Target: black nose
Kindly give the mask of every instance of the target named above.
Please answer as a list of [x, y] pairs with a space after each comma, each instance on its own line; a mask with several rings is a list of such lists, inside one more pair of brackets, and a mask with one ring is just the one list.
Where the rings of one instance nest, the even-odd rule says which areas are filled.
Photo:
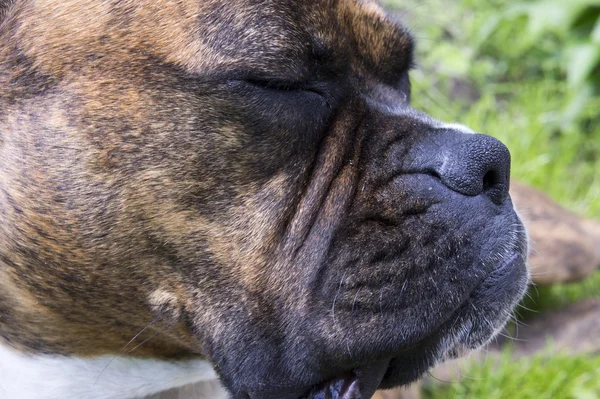
[[486, 195], [496, 204], [501, 205], [508, 196], [510, 173], [510, 153], [506, 146], [493, 137], [481, 134], [470, 134], [452, 130], [438, 130], [429, 135], [427, 139], [417, 145], [418, 159], [413, 159], [411, 163], [415, 166], [415, 160], [428, 172], [438, 176], [447, 187], [455, 191], [468, 196]]
[[465, 195], [473, 196], [484, 193], [490, 197], [495, 204], [503, 203], [508, 195], [510, 172], [510, 154], [506, 146], [496, 139], [486, 135], [478, 134], [466, 135], [462, 133], [457, 133], [468, 137], [461, 137], [449, 146], [440, 165], [438, 172], [443, 183], [450, 188]]

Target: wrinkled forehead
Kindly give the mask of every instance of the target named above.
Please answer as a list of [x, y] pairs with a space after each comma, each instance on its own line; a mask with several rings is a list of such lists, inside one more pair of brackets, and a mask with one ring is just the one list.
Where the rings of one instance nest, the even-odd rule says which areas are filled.
[[333, 65], [337, 63], [384, 77], [393, 76], [400, 70], [405, 70], [411, 62], [412, 44], [410, 36], [402, 26], [391, 20], [377, 2], [366, 0], [122, 0], [117, 1], [95, 0], [20, 0], [15, 3], [12, 22], [4, 27], [14, 32], [9, 35], [18, 39], [23, 52], [41, 68], [58, 74], [78, 62], [84, 62], [94, 53], [102, 53], [107, 69], [112, 55], [113, 62], [144, 60], [149, 54], [193, 73], [226, 72], [251, 66], [256, 73], [281, 75], [282, 79], [300, 77], [309, 72], [311, 63], [324, 60]]
[[[230, 1], [209, 1], [202, 4], [199, 11], [197, 40], [204, 53], [209, 54], [213, 62], [232, 65], [239, 63], [252, 64], [266, 72], [289, 70], [293, 74], [302, 74], [311, 60], [345, 60], [352, 57], [356, 67], [372, 70], [381, 69], [380, 73], [386, 74], [385, 68], [405, 69], [411, 61], [412, 51], [412, 41], [410, 35], [401, 25], [389, 18], [381, 6], [376, 1], [358, 0], [262, 0], [241, 0], [234, 4]], [[207, 59], [201, 56], [198, 60]]]

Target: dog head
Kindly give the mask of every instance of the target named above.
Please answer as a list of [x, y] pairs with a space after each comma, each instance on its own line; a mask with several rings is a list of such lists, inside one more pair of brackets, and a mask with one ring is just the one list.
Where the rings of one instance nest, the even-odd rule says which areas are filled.
[[526, 288], [526, 237], [508, 196], [510, 155], [499, 141], [457, 125], [442, 123], [411, 108], [409, 76], [414, 42], [405, 28], [389, 18], [377, 3], [366, 0], [169, 1], [17, 0], [7, 11], [0, 29], [0, 283], [0, 335], [13, 345], [29, 351], [85, 356], [115, 353], [145, 326], [143, 338], [153, 336], [131, 355], [163, 357], [206, 356], [235, 398], [280, 398], [321, 397], [327, 390], [345, 398], [370, 396], [374, 390], [411, 382], [436, 362], [482, 345], [502, 327]]

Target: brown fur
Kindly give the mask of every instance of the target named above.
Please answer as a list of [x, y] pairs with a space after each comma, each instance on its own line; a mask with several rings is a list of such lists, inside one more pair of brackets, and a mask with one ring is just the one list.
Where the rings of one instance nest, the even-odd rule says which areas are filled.
[[[232, 266], [221, 272], [224, 280], [241, 273], [243, 283], [255, 290], [264, 290], [266, 281], [256, 281], [253, 269], [262, 267], [266, 254], [278, 245], [276, 233], [280, 227], [267, 225], [268, 214], [276, 211], [264, 198], [285, 198], [284, 175], [276, 175], [259, 188], [246, 186], [243, 176], [248, 173], [242, 162], [232, 168], [238, 184], [229, 188], [239, 198], [219, 221], [181, 205], [199, 190], [211, 186], [210, 180], [198, 181], [191, 174], [173, 174], [172, 170], [194, 171], [197, 142], [173, 144], [171, 134], [197, 122], [193, 110], [206, 105], [204, 112], [211, 114], [213, 104], [191, 103], [187, 93], [172, 88], [181, 82], [163, 71], [189, 75], [252, 65], [261, 73], [281, 73], [282, 62], [295, 74], [301, 67], [296, 61], [304, 51], [302, 33], [285, 17], [276, 21], [287, 29], [273, 27], [270, 48], [253, 48], [252, 19], [269, 10], [268, 3], [261, 12], [241, 1], [233, 14], [218, 16], [232, 25], [196, 24], [197, 20], [223, 11], [219, 1], [136, 1], [50, 0], [42, 2], [19, 0], [10, 9], [0, 31], [0, 99], [3, 110], [0, 121], [0, 239], [0, 312], [1, 337], [20, 349], [87, 356], [118, 352], [139, 330], [158, 319], [136, 340], [140, 342], [160, 330], [160, 334], [136, 350], [133, 355], [171, 356], [202, 352], [185, 321], [160, 318], [155, 309], [191, 307], [189, 289], [164, 258], [184, 256], [170, 245], [183, 237], [198, 236], [218, 261]], [[351, 64], [362, 70], [364, 63], [376, 64], [382, 75], [394, 73], [389, 57], [405, 54], [408, 42], [373, 2], [359, 7], [353, 2], [339, 1], [312, 13], [296, 10], [298, 17], [317, 19], [319, 25], [332, 27], [319, 30], [324, 46], [345, 53], [361, 55]], [[243, 51], [228, 51], [202, 41], [203, 29], [213, 30], [210, 37], [240, 33], [247, 44]], [[352, 29], [356, 42], [330, 46], [340, 38], [335, 29]], [[348, 25], [340, 28], [325, 9], [336, 8]], [[325, 183], [338, 165], [322, 165]], [[239, 127], [234, 119], [221, 128], [222, 134]], [[304, 211], [298, 213], [292, 227], [302, 229]], [[332, 152], [343, 150], [344, 143], [331, 140]], [[234, 135], [226, 145], [234, 151], [240, 144]], [[157, 291], [169, 298], [164, 304], [156, 304]], [[307, 197], [304, 207], [314, 207], [318, 202]], [[169, 168], [169, 164], [191, 165], [187, 167]], [[125, 178], [137, 184], [122, 185]], [[338, 183], [343, 191], [343, 174]]]
[[348, 389], [346, 396], [370, 397], [375, 390], [410, 383], [440, 360], [483, 345], [501, 327], [523, 293], [527, 283], [525, 234], [509, 198], [510, 153], [498, 140], [445, 125], [411, 108], [409, 74], [414, 43], [405, 28], [388, 18], [376, 2], [367, 0], [17, 0], [3, 5], [0, 30], [0, 340], [25, 352], [86, 357], [115, 354], [161, 358], [204, 357], [211, 363], [225, 388], [236, 398], [285, 399], [320, 396], [330, 389]]

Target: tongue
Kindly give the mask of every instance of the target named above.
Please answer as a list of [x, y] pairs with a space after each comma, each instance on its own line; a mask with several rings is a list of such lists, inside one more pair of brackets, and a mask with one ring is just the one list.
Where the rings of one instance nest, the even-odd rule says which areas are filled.
[[360, 369], [343, 376], [315, 386], [308, 394], [305, 398], [308, 399], [370, 399], [380, 384], [387, 369], [388, 361]]

